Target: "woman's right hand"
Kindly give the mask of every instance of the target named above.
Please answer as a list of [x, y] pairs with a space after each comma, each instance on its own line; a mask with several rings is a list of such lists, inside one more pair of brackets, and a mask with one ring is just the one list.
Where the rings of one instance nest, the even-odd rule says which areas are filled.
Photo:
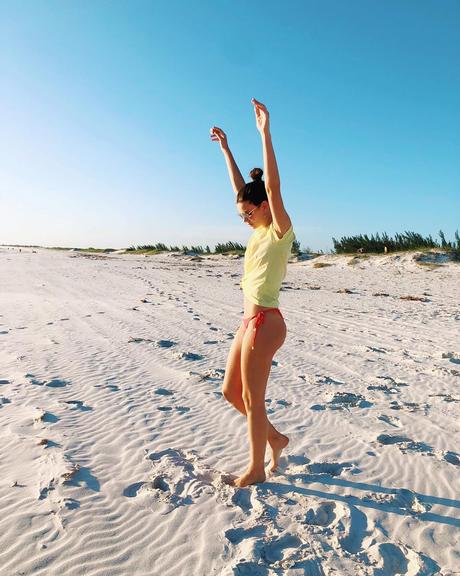
[[210, 129], [210, 134], [211, 140], [216, 141], [218, 141], [222, 150], [228, 149], [228, 146], [227, 137], [223, 130], [215, 126]]

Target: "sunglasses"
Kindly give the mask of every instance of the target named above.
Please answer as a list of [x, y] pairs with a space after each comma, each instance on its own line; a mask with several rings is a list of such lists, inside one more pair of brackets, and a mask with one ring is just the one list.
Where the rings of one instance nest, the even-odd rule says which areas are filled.
[[246, 219], [251, 219], [253, 212], [259, 207], [257, 206], [249, 212], [238, 213], [239, 217], [244, 221]]

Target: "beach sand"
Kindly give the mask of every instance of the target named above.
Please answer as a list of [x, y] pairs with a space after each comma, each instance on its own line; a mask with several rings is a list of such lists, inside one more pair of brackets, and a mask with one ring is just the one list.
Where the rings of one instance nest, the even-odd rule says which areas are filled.
[[221, 389], [226, 357], [242, 316], [243, 298], [239, 285], [243, 259], [212, 255], [196, 260], [180, 255], [88, 254], [40, 249], [0, 247], [0, 575], [86, 576], [335, 575], [460, 575], [460, 264], [449, 262], [435, 266], [417, 262], [413, 253], [356, 259], [330, 255], [291, 263], [279, 298], [288, 329], [285, 345], [276, 353], [265, 398], [268, 417], [291, 441], [278, 471], [261, 484], [241, 489], [229, 485], [229, 475], [241, 475], [248, 463], [248, 444], [246, 419], [223, 399]]

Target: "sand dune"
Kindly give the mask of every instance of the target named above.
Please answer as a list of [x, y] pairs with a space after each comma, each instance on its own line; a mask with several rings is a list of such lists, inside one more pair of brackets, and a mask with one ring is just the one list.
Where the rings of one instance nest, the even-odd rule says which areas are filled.
[[229, 476], [244, 472], [249, 448], [245, 419], [223, 399], [221, 389], [227, 353], [242, 316], [242, 295], [239, 285], [243, 259], [209, 255], [200, 260], [169, 254], [148, 257], [120, 254], [102, 255], [0, 247], [0, 505], [0, 572], [2, 576], [215, 575], [442, 575], [460, 574], [460, 265], [438, 258], [424, 260], [413, 254], [364, 258], [329, 256], [290, 263], [279, 300], [289, 329], [285, 344], [275, 357], [266, 396], [267, 414], [277, 427], [291, 439], [280, 470], [261, 484], [241, 489], [229, 486]]

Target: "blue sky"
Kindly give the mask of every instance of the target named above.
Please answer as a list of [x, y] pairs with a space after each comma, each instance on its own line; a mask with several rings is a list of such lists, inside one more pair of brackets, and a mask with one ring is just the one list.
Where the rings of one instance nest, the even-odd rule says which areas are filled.
[[253, 166], [262, 166], [261, 146], [250, 101], [253, 96], [266, 104], [270, 112], [273, 141], [280, 170], [283, 198], [302, 247], [331, 250], [332, 238], [363, 233], [415, 231], [436, 236], [441, 227], [450, 241], [460, 221], [460, 0], [396, 0], [212, 1], [190, 2], [70, 0], [0, 1], [0, 242], [68, 246], [120, 247], [148, 243], [212, 245], [230, 240], [246, 243], [251, 230], [239, 221], [220, 146], [209, 139], [209, 128], [216, 124], [227, 132], [230, 146], [245, 177]]

